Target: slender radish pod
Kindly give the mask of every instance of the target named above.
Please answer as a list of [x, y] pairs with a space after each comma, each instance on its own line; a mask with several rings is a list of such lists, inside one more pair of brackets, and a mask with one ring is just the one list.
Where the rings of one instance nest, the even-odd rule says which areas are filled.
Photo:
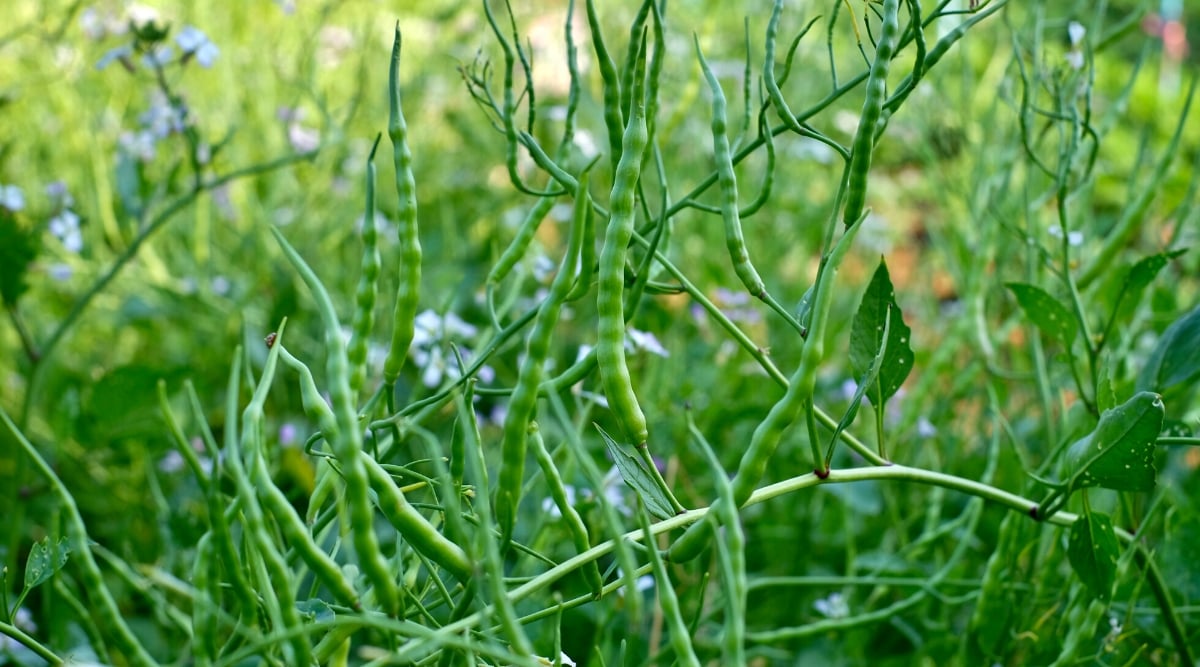
[[384, 365], [384, 380], [389, 385], [394, 385], [405, 362], [415, 331], [415, 318], [418, 305], [422, 255], [419, 235], [415, 178], [413, 174], [413, 157], [407, 141], [408, 128], [402, 111], [399, 78], [401, 34], [396, 24], [389, 76], [390, 117], [388, 135], [393, 144], [396, 189], [399, 198], [397, 215], [400, 257], [397, 295], [393, 318], [393, 332], [389, 352]]
[[511, 398], [505, 420], [502, 444], [502, 460], [497, 487], [496, 518], [501, 534], [503, 547], [507, 548], [511, 538], [521, 494], [527, 446], [527, 430], [536, 410], [538, 391], [544, 372], [544, 365], [562, 306], [571, 290], [577, 276], [585, 224], [590, 206], [587, 188], [588, 174], [586, 170], [580, 176], [568, 246], [546, 298], [540, 308], [527, 342], [526, 353], [521, 364], [517, 384]]
[[[812, 402], [818, 367], [824, 355], [824, 342], [833, 294], [834, 277], [862, 225], [863, 216], [846, 230], [822, 265], [817, 277], [812, 309], [811, 329], [802, 349], [800, 365], [790, 379], [784, 396], [772, 407], [767, 416], [754, 430], [750, 444], [743, 456], [732, 484], [734, 502], [739, 507], [746, 502], [765, 473], [768, 465], [786, 430], [802, 412], [813, 409]], [[712, 534], [714, 520], [720, 513], [714, 509], [708, 516], [713, 518], [693, 524], [670, 548], [669, 559], [675, 562], [682, 562], [694, 558], [703, 550]], [[821, 466], [823, 462], [820, 451], [814, 442], [814, 463]], [[713, 506], [723, 502], [719, 498]]]
[[886, 98], [887, 79], [890, 62], [896, 51], [899, 33], [899, 0], [883, 0], [881, 33], [877, 43], [875, 57], [871, 65], [866, 85], [866, 96], [853, 143], [848, 170], [848, 180], [843, 220], [847, 228], [860, 217], [865, 203], [868, 178], [874, 146], [876, 129]]
[[621, 159], [617, 167], [610, 197], [610, 215], [600, 259], [597, 303], [598, 319], [597, 358], [603, 389], [613, 413], [626, 437], [635, 444], [642, 445], [649, 439], [646, 420], [634, 393], [625, 356], [624, 284], [624, 273], [628, 248], [634, 229], [635, 215], [634, 206], [643, 155], [648, 142], [644, 100], [645, 39], [643, 39], [634, 69], [634, 85], [636, 89], [629, 119], [624, 134]]

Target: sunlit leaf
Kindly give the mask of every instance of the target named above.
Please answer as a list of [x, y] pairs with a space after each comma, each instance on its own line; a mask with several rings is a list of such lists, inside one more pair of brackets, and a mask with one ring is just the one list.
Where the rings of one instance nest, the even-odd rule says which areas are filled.
[[1162, 428], [1165, 411], [1160, 395], [1149, 392], [1140, 392], [1120, 406], [1103, 413], [1096, 429], [1070, 447], [1065, 457], [1068, 491], [1094, 486], [1123, 491], [1148, 491], [1154, 488], [1156, 477], [1154, 462], [1155, 442]]
[[616, 441], [598, 425], [595, 425], [605, 443], [608, 452], [626, 484], [635, 491], [649, 512], [660, 519], [670, 518], [675, 515], [670, 502], [658, 487], [652, 474], [645, 466], [644, 461], [626, 446]]
[[1013, 293], [1026, 316], [1046, 335], [1060, 341], [1069, 346], [1074, 340], [1077, 330], [1077, 323], [1068, 308], [1062, 304], [1047, 292], [1036, 286], [1022, 283], [1007, 283], [1006, 285]]
[[1118, 542], [1110, 518], [1105, 514], [1093, 512], [1084, 512], [1071, 526], [1068, 545], [1068, 559], [1073, 569], [1083, 582], [1096, 598], [1106, 601], [1110, 598], [1116, 573], [1119, 550]]

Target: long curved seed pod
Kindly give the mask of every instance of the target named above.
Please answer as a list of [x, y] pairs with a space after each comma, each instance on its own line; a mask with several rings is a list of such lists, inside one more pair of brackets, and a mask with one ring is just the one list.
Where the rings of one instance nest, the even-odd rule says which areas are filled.
[[358, 422], [354, 400], [350, 390], [348, 360], [335, 309], [327, 291], [312, 270], [275, 227], [270, 229], [289, 260], [311, 291], [324, 326], [324, 339], [327, 358], [327, 374], [334, 421], [322, 425], [323, 434], [342, 467], [348, 512], [346, 528], [350, 531], [361, 569], [374, 586], [376, 598], [386, 612], [393, 615], [399, 612], [400, 598], [393, 573], [382, 553], [374, 528], [374, 514], [369, 495], [369, 485], [362, 447], [362, 429]]
[[742, 230], [738, 207], [738, 190], [727, 133], [727, 102], [719, 82], [702, 53], [698, 38], [694, 35], [695, 50], [705, 78], [709, 85], [712, 96], [712, 116], [711, 127], [720, 194], [720, 207], [724, 223], [727, 248], [737, 276], [749, 293], [753, 296], [761, 299], [765, 297], [765, 285], [750, 259]]
[[540, 308], [527, 342], [526, 353], [521, 364], [517, 384], [509, 404], [504, 426], [502, 463], [497, 486], [496, 517], [502, 539], [502, 547], [506, 548], [510, 541], [521, 494], [527, 446], [527, 430], [536, 410], [538, 391], [544, 372], [545, 361], [562, 306], [577, 277], [585, 224], [590, 203], [586, 187], [588, 176], [586, 169], [580, 177], [568, 245], [556, 275]]
[[613, 413], [629, 441], [637, 445], [643, 445], [649, 437], [645, 418], [632, 387], [624, 350], [625, 329], [623, 295], [624, 287], [624, 271], [629, 243], [632, 237], [635, 216], [634, 205], [643, 154], [647, 144], [647, 131], [642, 94], [644, 87], [645, 43], [643, 39], [635, 69], [634, 85], [637, 89], [629, 120], [624, 135], [621, 159], [617, 168], [610, 198], [610, 216], [600, 260], [597, 305], [599, 319], [596, 352], [603, 388]]
[[413, 157], [407, 141], [408, 128], [402, 111], [399, 78], [401, 36], [398, 24], [395, 29], [389, 79], [390, 117], [388, 135], [393, 144], [396, 186], [399, 202], [397, 219], [398, 225], [400, 258], [397, 295], [393, 318], [393, 332], [389, 352], [384, 365], [384, 380], [389, 385], [393, 385], [398, 377], [407, 357], [414, 333], [420, 286], [422, 253], [419, 236], [415, 177], [412, 168]]
[[353, 394], [357, 396], [363, 385], [367, 372], [366, 365], [370, 336], [374, 323], [374, 312], [377, 295], [377, 282], [381, 266], [381, 259], [377, 244], [378, 236], [375, 218], [375, 191], [376, 171], [374, 160], [381, 136], [377, 136], [367, 160], [366, 179], [366, 200], [362, 230], [363, 255], [361, 265], [360, 280], [356, 290], [356, 307], [351, 328], [352, 332], [348, 350], [348, 356], [351, 369], [350, 383]]

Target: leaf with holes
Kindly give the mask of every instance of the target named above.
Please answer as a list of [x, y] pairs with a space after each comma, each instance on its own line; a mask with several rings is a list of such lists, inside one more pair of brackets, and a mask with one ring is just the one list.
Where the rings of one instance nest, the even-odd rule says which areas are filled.
[[26, 564], [24, 579], [25, 590], [27, 591], [47, 581], [56, 573], [64, 567], [68, 559], [70, 548], [67, 538], [63, 537], [54, 542], [47, 537], [40, 542], [34, 544], [29, 554]]
[[1074, 340], [1077, 330], [1077, 324], [1070, 311], [1047, 292], [1036, 286], [1022, 283], [1005, 283], [1013, 293], [1026, 316], [1045, 334], [1060, 341], [1069, 346]]
[[873, 405], [880, 406], [896, 392], [907, 377], [913, 365], [914, 355], [909, 343], [912, 330], [904, 323], [901, 311], [895, 299], [895, 294], [885, 262], [882, 259], [868, 287], [853, 321], [850, 342], [850, 357], [851, 367], [856, 377], [862, 378], [870, 373], [880, 351], [885, 351], [878, 363], [874, 381], [865, 394]]
[[594, 425], [604, 441], [608, 452], [626, 484], [635, 491], [649, 512], [658, 518], [665, 519], [675, 515], [670, 501], [662, 493], [656, 484], [650, 471], [646, 469], [642, 459], [624, 445], [616, 441], [597, 424]]
[[1140, 392], [1123, 404], [1103, 413], [1097, 427], [1092, 433], [1076, 442], [1068, 450], [1065, 457], [1068, 493], [1083, 488], [1095, 486], [1122, 491], [1149, 491], [1155, 487], [1156, 473], [1154, 466], [1155, 442], [1162, 428], [1165, 411], [1160, 395], [1150, 392]]
[[1110, 599], [1116, 574], [1119, 551], [1118, 541], [1109, 516], [1101, 513], [1085, 512], [1071, 526], [1068, 545], [1068, 559], [1073, 569], [1094, 596], [1104, 602]]
[[1200, 305], [1167, 327], [1138, 378], [1137, 387], [1141, 390], [1165, 392], [1179, 385], [1191, 383], [1200, 378], [1200, 333]]

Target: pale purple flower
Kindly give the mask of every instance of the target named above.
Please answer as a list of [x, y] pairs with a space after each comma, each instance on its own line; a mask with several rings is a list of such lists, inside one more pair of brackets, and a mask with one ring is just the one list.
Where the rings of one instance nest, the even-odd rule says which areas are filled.
[[286, 447], [292, 446], [297, 442], [298, 430], [296, 426], [290, 422], [285, 422], [280, 426], [279, 433], [279, 441], [281, 446]]
[[142, 64], [149, 68], [153, 68], [164, 67], [170, 63], [174, 57], [174, 51], [170, 46], [162, 45], [157, 45], [143, 55], [142, 60]]
[[662, 357], [669, 357], [669, 352], [662, 345], [654, 335], [648, 332], [639, 331], [631, 327], [627, 329], [626, 345], [627, 349], [634, 350], [644, 350]]
[[208, 37], [204, 32], [193, 26], [187, 25], [176, 36], [176, 42], [185, 56], [193, 56], [201, 66], [207, 68], [211, 66], [219, 54], [219, 49]]
[[185, 461], [183, 456], [176, 450], [172, 449], [158, 462], [158, 467], [161, 472], [168, 474], [176, 473], [182, 470], [185, 466]]
[[66, 183], [62, 181], [55, 181], [48, 184], [45, 188], [45, 193], [51, 200], [56, 207], [69, 208], [74, 205], [74, 200], [68, 190]]
[[923, 415], [918, 418], [916, 427], [918, 436], [922, 438], [930, 438], [936, 436], [939, 430]]
[[156, 145], [157, 141], [153, 134], [147, 131], [138, 132], [123, 132], [120, 136], [118, 142], [121, 148], [128, 154], [143, 162], [152, 161], [156, 156]]
[[69, 264], [63, 263], [54, 263], [49, 266], [48, 273], [52, 279], [58, 282], [64, 282], [70, 279], [73, 274], [73, 269]]
[[226, 277], [218, 275], [213, 278], [211, 282], [211, 288], [213, 293], [220, 296], [224, 296], [229, 292], [231, 285], [230, 281]]
[[133, 48], [132, 44], [123, 44], [106, 51], [97, 62], [95, 66], [97, 70], [102, 70], [115, 61], [119, 60], [126, 64], [126, 68], [132, 68], [132, 62]]
[[288, 125], [287, 134], [289, 143], [296, 152], [304, 153], [316, 150], [320, 144], [320, 133], [315, 129], [303, 126], [294, 122]]

